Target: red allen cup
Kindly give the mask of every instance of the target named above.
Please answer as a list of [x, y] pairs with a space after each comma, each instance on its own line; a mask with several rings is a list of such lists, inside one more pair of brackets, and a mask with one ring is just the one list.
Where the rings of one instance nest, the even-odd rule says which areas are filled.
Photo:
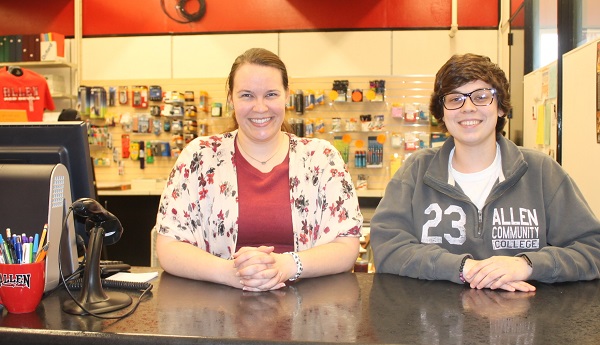
[[45, 284], [45, 259], [44, 261], [28, 264], [0, 264], [0, 303], [4, 305], [8, 312], [18, 314], [34, 312], [41, 301], [44, 290]]

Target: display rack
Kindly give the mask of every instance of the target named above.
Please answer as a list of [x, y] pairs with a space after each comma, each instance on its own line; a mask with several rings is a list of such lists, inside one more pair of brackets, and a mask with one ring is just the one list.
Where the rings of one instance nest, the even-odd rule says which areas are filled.
[[[345, 102], [333, 101], [328, 94], [332, 87], [333, 78], [324, 77], [314, 78], [290, 78], [290, 87], [292, 91], [300, 90], [319, 93], [322, 97], [317, 104], [300, 114], [288, 103], [286, 118], [295, 125], [309, 122], [316, 119], [323, 125], [318, 130], [313, 123], [313, 136], [331, 141], [335, 145], [337, 140], [344, 140], [347, 148], [346, 159], [348, 168], [356, 187], [363, 177], [366, 181], [366, 189], [357, 190], [360, 197], [380, 197], [392, 175], [408, 155], [420, 149], [430, 146], [429, 137], [438, 131], [430, 122], [428, 111], [428, 104], [433, 85], [433, 76], [394, 76], [392, 77], [347, 77], [350, 89], [368, 89], [370, 79], [386, 80], [385, 96], [379, 101]], [[227, 108], [224, 80], [219, 78], [207, 79], [173, 80], [151, 80], [85, 81], [86, 84], [107, 87], [121, 85], [138, 85], [142, 83], [160, 85], [165, 92], [194, 90], [195, 95], [193, 103], [198, 107], [195, 119], [198, 131], [203, 130], [207, 134], [221, 133], [231, 128], [233, 120]], [[134, 179], [166, 179], [174, 163], [175, 157], [167, 157], [155, 156], [154, 163], [146, 164], [145, 169], [140, 169], [138, 163], [129, 159], [124, 160], [125, 171], [119, 175], [118, 165], [114, 164], [106, 168], [96, 170], [99, 182], [121, 182], [126, 183]], [[119, 117], [125, 114], [148, 114], [150, 110], [119, 105], [108, 108], [107, 117], [116, 119], [116, 125], [108, 128], [112, 135], [113, 147], [120, 149], [123, 129], [118, 123]], [[378, 152], [380, 161], [358, 166], [356, 162], [356, 152], [369, 149], [369, 138], [372, 142], [380, 140], [382, 152]], [[163, 132], [157, 133], [129, 133], [131, 140], [157, 141], [170, 142], [172, 138], [172, 132]], [[370, 114], [373, 123], [371, 127], [360, 122], [361, 115]], [[222, 105], [221, 116], [213, 116], [212, 107], [216, 102]], [[418, 140], [414, 147], [406, 147], [406, 137], [412, 137]], [[172, 121], [174, 117], [162, 116], [152, 117], [162, 124], [166, 121]], [[406, 109], [411, 109], [418, 113], [415, 118], [405, 117]], [[201, 89], [208, 93], [208, 99], [200, 101], [199, 97]], [[350, 129], [345, 127], [346, 121], [355, 121], [355, 127]], [[199, 106], [203, 101], [208, 103], [207, 111], [201, 111]], [[335, 119], [339, 119], [341, 127], [334, 129], [333, 123]], [[104, 154], [111, 154], [106, 149]], [[308, 133], [298, 133], [304, 136]]]
[[[333, 81], [342, 78], [313, 78], [291, 79], [292, 90], [309, 90], [319, 94], [325, 94], [323, 102], [300, 114], [293, 109], [289, 109], [288, 115], [293, 123], [315, 123], [323, 124], [324, 130], [314, 130], [313, 136], [331, 141], [338, 149], [344, 157], [360, 196], [381, 196], [389, 180], [402, 163], [404, 159], [417, 150], [430, 146], [430, 136], [439, 130], [431, 123], [428, 109], [430, 96], [433, 89], [433, 76], [414, 76], [372, 77], [344, 77], [348, 82], [348, 96], [341, 101], [328, 95], [333, 86]], [[369, 90], [372, 80], [385, 80], [385, 90], [379, 100], [369, 101], [366, 96], [359, 102], [353, 101], [350, 95], [356, 91], [366, 95]], [[414, 145], [407, 145], [407, 138], [414, 138]], [[361, 161], [357, 155], [366, 155]]]

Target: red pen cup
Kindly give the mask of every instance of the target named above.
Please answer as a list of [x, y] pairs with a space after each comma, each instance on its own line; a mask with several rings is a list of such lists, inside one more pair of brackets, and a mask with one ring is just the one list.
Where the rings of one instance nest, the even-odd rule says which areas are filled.
[[0, 264], [0, 303], [4, 305], [8, 312], [17, 314], [34, 312], [41, 301], [45, 285], [45, 259], [40, 262], [28, 264]]

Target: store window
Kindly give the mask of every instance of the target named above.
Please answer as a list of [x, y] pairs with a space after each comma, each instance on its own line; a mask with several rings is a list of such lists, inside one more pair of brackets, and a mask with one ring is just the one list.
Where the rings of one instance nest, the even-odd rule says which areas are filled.
[[534, 48], [533, 51], [534, 55], [533, 60], [533, 71], [547, 65], [557, 60], [558, 56], [558, 38], [557, 15], [558, 7], [557, 0], [531, 0], [533, 17], [532, 27], [534, 31], [532, 36]]
[[556, 161], [560, 164], [562, 160], [562, 55], [580, 46], [600, 38], [600, 0], [511, 0], [511, 29], [512, 43], [510, 57], [510, 70], [511, 92], [514, 99], [513, 104], [513, 113], [510, 122], [509, 139], [513, 140], [516, 144], [521, 145], [523, 122], [522, 83], [524, 75], [557, 61], [557, 139]]
[[596, 0], [583, 0], [581, 8], [581, 39], [577, 43], [577, 47], [600, 38], [600, 1]]
[[523, 1], [512, 1], [510, 10], [511, 16], [510, 21], [509, 45], [510, 57], [510, 68], [509, 73], [511, 100], [513, 108], [509, 117], [508, 133], [507, 138], [518, 145], [522, 145], [523, 141], [523, 81], [526, 68], [525, 67], [526, 48], [525, 41], [525, 13]]
[[539, 61], [540, 67], [547, 65], [557, 60], [558, 54], [558, 35], [555, 28], [554, 30], [542, 30], [540, 37], [540, 57]]

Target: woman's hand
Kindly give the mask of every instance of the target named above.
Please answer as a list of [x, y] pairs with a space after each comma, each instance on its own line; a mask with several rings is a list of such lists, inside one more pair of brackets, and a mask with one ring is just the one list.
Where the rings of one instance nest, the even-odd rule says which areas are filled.
[[[285, 282], [294, 276], [298, 270], [293, 257], [288, 254], [277, 254], [273, 252], [274, 248], [269, 246], [243, 247], [234, 254], [234, 268], [237, 272], [236, 276], [240, 278], [239, 282], [246, 291], [263, 291], [277, 289], [285, 286]], [[358, 256], [360, 243], [358, 237], [339, 237], [331, 242], [302, 251], [298, 253], [303, 265], [302, 278], [316, 277], [343, 272], [351, 270]]]
[[525, 259], [521, 257], [499, 256], [494, 256], [487, 259], [481, 260], [477, 260], [467, 259], [463, 271], [464, 278], [470, 284], [471, 288], [484, 289], [482, 288], [497, 289], [501, 289], [509, 291], [535, 291], [535, 287], [525, 281], [530, 277], [532, 270]]
[[234, 254], [234, 266], [237, 270], [237, 275], [239, 278], [244, 290], [251, 291], [264, 291], [282, 288], [290, 275], [289, 271], [295, 264], [292, 257], [288, 255], [273, 253], [273, 247], [263, 246], [259, 247], [244, 247]]

